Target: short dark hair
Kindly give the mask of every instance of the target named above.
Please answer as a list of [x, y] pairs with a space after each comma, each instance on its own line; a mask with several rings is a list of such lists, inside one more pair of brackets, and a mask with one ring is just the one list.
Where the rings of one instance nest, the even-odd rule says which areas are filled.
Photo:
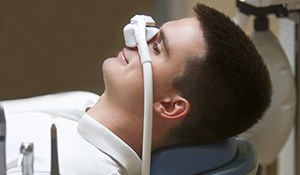
[[180, 91], [183, 95], [190, 103], [190, 111], [187, 117], [177, 126], [172, 129], [169, 137], [177, 144], [194, 144], [209, 143], [230, 137], [238, 134], [246, 130], [255, 124], [262, 116], [270, 104], [272, 92], [270, 76], [266, 66], [262, 58], [251, 41], [247, 36], [232, 20], [222, 13], [214, 9], [201, 4], [195, 4], [194, 11], [202, 29], [207, 48], [205, 56], [192, 55], [188, 55], [185, 64], [183, 72], [173, 80], [173, 86]]

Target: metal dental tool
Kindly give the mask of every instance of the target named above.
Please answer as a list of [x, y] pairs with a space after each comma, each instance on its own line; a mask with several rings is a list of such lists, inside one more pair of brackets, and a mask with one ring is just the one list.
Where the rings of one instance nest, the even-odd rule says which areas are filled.
[[131, 20], [130, 24], [126, 25], [123, 31], [124, 33], [125, 43], [127, 47], [135, 47], [137, 46], [141, 61], [143, 66], [144, 84], [144, 117], [143, 140], [142, 165], [142, 175], [149, 175], [150, 173], [151, 152], [152, 124], [152, 115], [153, 93], [153, 89], [152, 70], [150, 54], [148, 48], [147, 41], [151, 40], [158, 32], [159, 30], [153, 27], [148, 26], [155, 26], [155, 22], [150, 16], [140, 15], [135, 15]]
[[0, 175], [6, 175], [6, 150], [5, 148], [6, 144], [6, 124], [4, 110], [1, 104], [0, 105]]
[[20, 147], [20, 156], [17, 164], [22, 166], [22, 175], [33, 175], [34, 173], [34, 157], [33, 150], [34, 148], [33, 143], [29, 142], [23, 142]]
[[59, 165], [58, 158], [57, 141], [57, 132], [55, 124], [52, 124], [51, 129], [51, 170], [50, 174], [53, 175], [59, 175]]

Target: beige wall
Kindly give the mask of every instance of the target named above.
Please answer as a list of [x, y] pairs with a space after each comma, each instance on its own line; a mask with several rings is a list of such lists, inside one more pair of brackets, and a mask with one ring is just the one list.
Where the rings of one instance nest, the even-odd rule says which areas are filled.
[[72, 90], [86, 90], [100, 93], [103, 89], [101, 69], [102, 60], [110, 56], [115, 55], [120, 48], [124, 46], [123, 41], [122, 30], [124, 26], [135, 13], [152, 13], [152, 1], [148, 0], [139, 1], [137, 0], [111, 0], [107, 1], [101, 0], [50, 0], [46, 1], [34, 0], [14, 0], [12, 1], [0, 1], [0, 100], [25, 97], [42, 94]]
[[[96, 0], [51, 0], [47, 1], [33, 0], [15, 0], [13, 1], [0, 1], [0, 94], [0, 100], [25, 97], [42, 94], [73, 90], [86, 90], [98, 93], [102, 93], [103, 89], [101, 65], [103, 60], [108, 57], [116, 54], [118, 50], [124, 46], [122, 32], [123, 27], [134, 14], [141, 13], [154, 15], [153, 3], [160, 0], [112, 0], [108, 1]], [[224, 1], [216, 0], [185, 0], [187, 3], [187, 17], [192, 15], [192, 7], [196, 2], [200, 2], [216, 8], [232, 17], [236, 13], [235, 0], [228, 0]], [[250, 23], [247, 30], [252, 31]]]

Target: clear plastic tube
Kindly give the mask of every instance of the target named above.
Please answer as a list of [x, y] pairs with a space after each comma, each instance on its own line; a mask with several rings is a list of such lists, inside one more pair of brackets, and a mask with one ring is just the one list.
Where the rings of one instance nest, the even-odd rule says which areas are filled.
[[155, 24], [154, 20], [149, 16], [141, 15], [137, 15], [132, 18], [130, 23], [124, 27], [124, 32], [125, 44], [129, 47], [137, 47], [140, 57], [143, 68], [144, 84], [144, 113], [143, 134], [143, 138], [142, 161], [142, 175], [150, 175], [151, 152], [152, 130], [152, 117], [153, 113], [152, 109], [153, 99], [153, 84], [152, 69], [150, 53], [149, 53], [147, 41], [151, 39], [157, 34], [159, 30], [154, 27], [147, 27], [150, 26], [154, 26]]
[[148, 48], [146, 37], [146, 22], [143, 18], [139, 18], [137, 24], [137, 34], [138, 49], [141, 60], [143, 66], [144, 84], [144, 116], [143, 139], [142, 162], [142, 175], [149, 175], [150, 173], [151, 151], [152, 129], [152, 115], [153, 93], [152, 69], [150, 54]]

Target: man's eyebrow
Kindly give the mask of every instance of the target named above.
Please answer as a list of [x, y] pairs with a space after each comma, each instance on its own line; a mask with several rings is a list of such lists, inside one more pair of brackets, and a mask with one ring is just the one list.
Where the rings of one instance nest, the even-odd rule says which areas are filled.
[[163, 45], [165, 52], [167, 55], [168, 57], [169, 55], [169, 47], [168, 40], [163, 30], [161, 30], [159, 31], [160, 35]]

